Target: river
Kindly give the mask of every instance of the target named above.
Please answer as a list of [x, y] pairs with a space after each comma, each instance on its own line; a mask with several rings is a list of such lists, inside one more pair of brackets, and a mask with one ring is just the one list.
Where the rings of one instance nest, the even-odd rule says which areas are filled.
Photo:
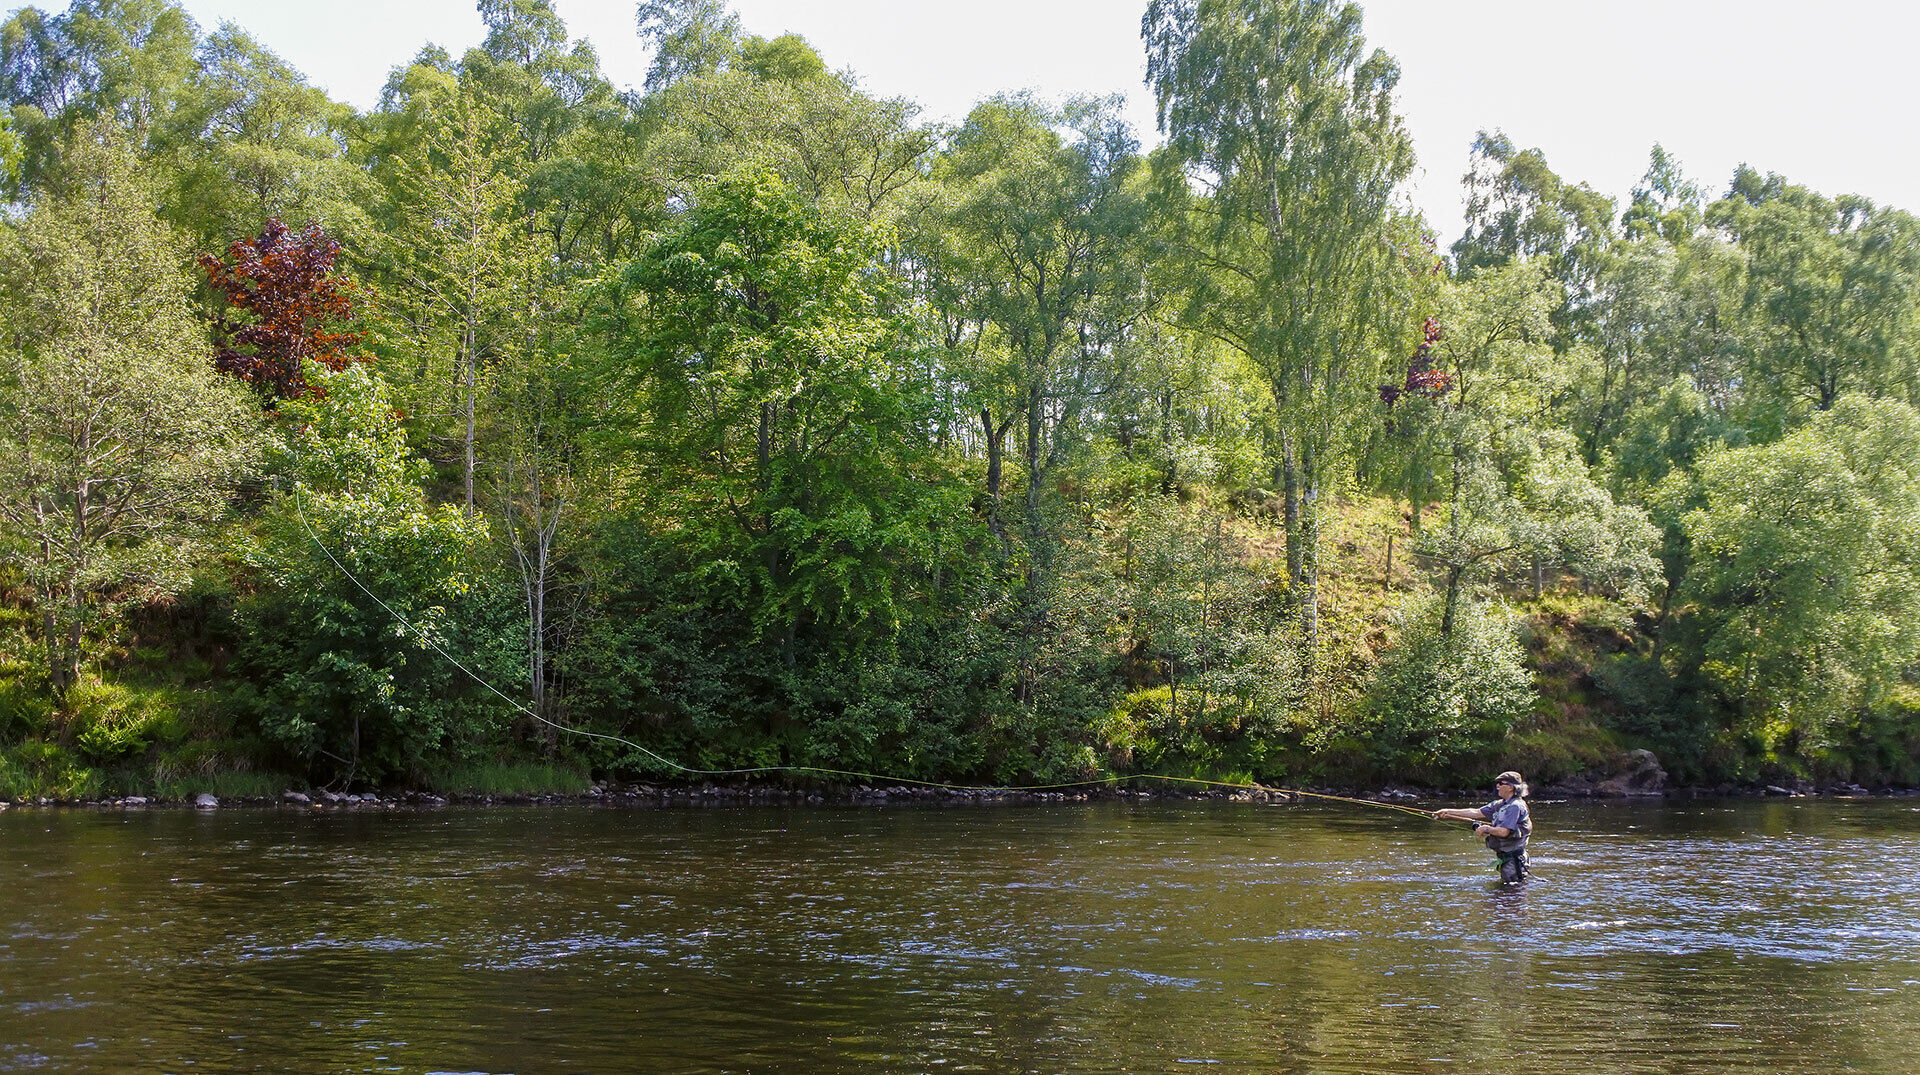
[[1153, 801], [970, 807], [644, 809], [557, 807], [345, 811], [19, 810], [0, 813], [0, 1071], [117, 1072], [1455, 1072], [1575, 1070], [1618, 1072], [1911, 1072], [1920, 1047], [1920, 803], [1898, 799], [1535, 804], [1534, 881], [1500, 887], [1487, 852], [1460, 828], [1378, 809]]

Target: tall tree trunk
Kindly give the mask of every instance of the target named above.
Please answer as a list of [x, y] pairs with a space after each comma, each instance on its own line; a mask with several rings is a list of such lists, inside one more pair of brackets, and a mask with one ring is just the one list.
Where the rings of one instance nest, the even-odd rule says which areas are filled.
[[1301, 498], [1299, 478], [1289, 439], [1282, 435], [1282, 459], [1277, 468], [1283, 495], [1283, 525], [1286, 541], [1287, 567], [1290, 587], [1297, 586], [1303, 570], [1301, 534]]
[[1029, 390], [1026, 402], [1026, 433], [1024, 449], [1027, 475], [1026, 508], [1026, 531], [1030, 538], [1038, 533], [1038, 514], [1041, 478], [1041, 443], [1043, 395], [1036, 385]]
[[1317, 668], [1318, 634], [1318, 531], [1319, 490], [1314, 457], [1310, 448], [1302, 451], [1299, 486], [1300, 490], [1299, 533], [1301, 571], [1299, 594], [1304, 664], [1310, 680]]
[[1671, 608], [1672, 600], [1678, 588], [1679, 580], [1668, 579], [1663, 589], [1660, 605], [1653, 622], [1653, 636], [1654, 642], [1650, 655], [1652, 662], [1658, 668], [1666, 639], [1665, 625]]
[[1003, 545], [1009, 542], [1002, 515], [1002, 495], [1004, 438], [1009, 426], [1005, 423], [996, 428], [989, 410], [983, 406], [980, 411], [980, 416], [987, 453], [986, 491], [988, 498], [988, 519], [990, 530]]
[[464, 362], [465, 425], [463, 438], [465, 510], [468, 517], [472, 517], [475, 511], [476, 431], [477, 360], [474, 350], [477, 333], [470, 314], [463, 328], [462, 347]]
[[1458, 597], [1465, 565], [1453, 565], [1448, 569], [1442, 621], [1440, 630], [1442, 639], [1450, 639], [1455, 626]]

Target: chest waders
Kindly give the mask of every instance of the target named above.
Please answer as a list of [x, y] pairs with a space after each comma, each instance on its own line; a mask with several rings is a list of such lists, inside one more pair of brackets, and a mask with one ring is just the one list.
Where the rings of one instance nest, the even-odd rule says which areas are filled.
[[1530, 875], [1530, 864], [1525, 847], [1511, 851], [1498, 851], [1496, 867], [1503, 883], [1515, 883], [1525, 880]]
[[1504, 850], [1491, 846], [1497, 841], [1503, 841], [1514, 837], [1487, 837], [1488, 846], [1497, 854], [1496, 868], [1502, 881], [1506, 883], [1516, 883], [1527, 879], [1530, 873], [1530, 864], [1525, 843], [1511, 850]]

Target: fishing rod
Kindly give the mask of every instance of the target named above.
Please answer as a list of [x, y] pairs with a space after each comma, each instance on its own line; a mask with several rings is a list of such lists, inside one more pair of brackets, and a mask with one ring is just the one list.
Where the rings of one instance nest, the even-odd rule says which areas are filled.
[[561, 732], [621, 744], [676, 772], [691, 776], [730, 777], [792, 773], [918, 786], [944, 790], [983, 793], [1040, 792], [1113, 785], [1141, 779], [1281, 794], [1391, 810], [1431, 820], [1442, 820], [1436, 812], [1375, 800], [1259, 784], [1157, 774], [1127, 774], [1058, 783], [1023, 785], [972, 785], [884, 775], [806, 765], [759, 766], [727, 769], [704, 769], [683, 765], [626, 738], [557, 723], [503, 692], [440, 646], [428, 633], [412, 623], [371, 590], [327, 548], [304, 515], [301, 485], [296, 482], [293, 487], [296, 512], [304, 531], [333, 567], [416, 639], [514, 709], [533, 720]]

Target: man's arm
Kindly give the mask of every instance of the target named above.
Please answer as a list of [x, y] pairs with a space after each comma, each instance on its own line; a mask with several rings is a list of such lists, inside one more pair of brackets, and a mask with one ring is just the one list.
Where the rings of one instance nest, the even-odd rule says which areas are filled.
[[1477, 822], [1473, 831], [1476, 835], [1503, 838], [1510, 837], [1514, 833], [1509, 827], [1486, 824], [1488, 815], [1483, 808], [1450, 808], [1433, 811], [1433, 815], [1436, 819], [1470, 821]]

